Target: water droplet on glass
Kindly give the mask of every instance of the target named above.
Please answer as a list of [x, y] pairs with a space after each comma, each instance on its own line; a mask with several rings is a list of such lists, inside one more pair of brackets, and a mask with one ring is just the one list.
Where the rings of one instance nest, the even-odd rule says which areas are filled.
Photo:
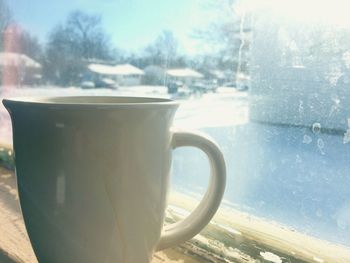
[[326, 154], [325, 153], [323, 150], [325, 145], [324, 146], [324, 142], [320, 137], [317, 141], [317, 145], [322, 155]]
[[304, 101], [299, 101], [299, 113], [302, 113], [304, 111], [303, 102]]
[[312, 138], [310, 136], [306, 135], [304, 135], [303, 139], [303, 143], [308, 144], [310, 144], [312, 142]]
[[317, 141], [317, 144], [320, 149], [323, 149], [324, 147], [324, 142], [320, 137]]
[[320, 133], [321, 129], [321, 124], [319, 123], [314, 123], [312, 126], [312, 132], [316, 134]]
[[346, 129], [348, 130], [344, 133], [343, 142], [345, 144], [350, 142], [350, 129]]

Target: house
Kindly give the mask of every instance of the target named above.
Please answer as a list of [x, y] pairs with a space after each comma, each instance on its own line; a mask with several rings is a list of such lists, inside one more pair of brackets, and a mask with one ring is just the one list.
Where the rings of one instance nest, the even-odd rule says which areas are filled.
[[166, 71], [167, 74], [169, 78], [169, 81], [174, 82], [181, 82], [186, 85], [189, 86], [193, 84], [200, 79], [204, 78], [203, 74], [200, 73], [192, 69], [188, 68], [179, 68], [177, 69], [170, 69]]
[[42, 77], [41, 74], [41, 70], [42, 66], [37, 62], [31, 58], [24, 54], [11, 52], [0, 52], [0, 79], [1, 85], [11, 86], [32, 85], [39, 84]]
[[167, 77], [167, 73], [165, 68], [155, 65], [149, 65], [143, 69], [145, 73], [144, 79], [144, 83], [146, 84], [153, 85], [163, 85], [166, 83]]
[[119, 85], [123, 86], [127, 86], [140, 85], [142, 76], [145, 74], [142, 70], [132, 65], [128, 64], [122, 64], [111, 66], [113, 65], [99, 64], [89, 64], [88, 67], [89, 71], [93, 74], [93, 79], [101, 79], [110, 81], [113, 80]]
[[222, 86], [228, 83], [233, 83], [235, 82], [236, 72], [234, 72], [231, 70], [212, 70], [208, 72], [209, 78], [217, 80], [217, 84]]
[[145, 74], [144, 71], [132, 65], [128, 64], [121, 64], [115, 66], [115, 72], [117, 77], [117, 81], [120, 85], [127, 86], [141, 85], [142, 76]]

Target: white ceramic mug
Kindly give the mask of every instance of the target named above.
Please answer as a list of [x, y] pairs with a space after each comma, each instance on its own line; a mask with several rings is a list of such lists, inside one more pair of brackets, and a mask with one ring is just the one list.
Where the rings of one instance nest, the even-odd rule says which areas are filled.
[[[58, 263], [145, 263], [150, 261], [154, 251], [177, 245], [191, 238], [207, 225], [219, 207], [225, 189], [225, 165], [223, 156], [218, 147], [212, 140], [202, 134], [182, 131], [171, 131], [171, 124], [178, 104], [171, 100], [147, 98], [105, 97], [57, 97], [53, 98], [38, 98], [4, 99], [3, 103], [11, 115], [13, 130], [13, 140], [20, 202], [26, 227], [34, 250], [39, 262]], [[204, 151], [209, 158], [211, 167], [211, 178], [207, 192], [198, 207], [185, 219], [178, 223], [163, 227], [168, 189], [172, 149], [183, 146], [195, 146]]]

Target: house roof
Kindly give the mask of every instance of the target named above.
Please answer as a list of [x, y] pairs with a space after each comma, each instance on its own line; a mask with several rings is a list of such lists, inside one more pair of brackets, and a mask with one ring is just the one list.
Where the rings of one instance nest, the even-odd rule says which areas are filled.
[[114, 73], [113, 68], [114, 70], [114, 67], [109, 65], [97, 64], [89, 64], [88, 67], [91, 71], [96, 73], [108, 75], [113, 75]]
[[0, 66], [12, 66], [17, 67], [21, 66], [29, 68], [41, 68], [41, 65], [37, 62], [26, 55], [18, 53], [8, 52], [0, 52]]
[[101, 74], [108, 75], [144, 75], [144, 74], [143, 70], [129, 64], [122, 64], [113, 66], [109, 65], [101, 64], [89, 64], [88, 67], [91, 71]]
[[189, 68], [181, 68], [177, 69], [173, 69], [167, 70], [167, 74], [174, 77], [186, 77], [199, 78], [203, 78], [203, 74], [200, 73], [196, 71]]
[[144, 71], [136, 67], [129, 64], [120, 64], [115, 66], [115, 72], [120, 75], [144, 75]]

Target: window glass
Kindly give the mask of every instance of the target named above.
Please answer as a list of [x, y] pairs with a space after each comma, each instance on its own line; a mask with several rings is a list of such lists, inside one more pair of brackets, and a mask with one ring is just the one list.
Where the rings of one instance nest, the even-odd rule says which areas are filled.
[[[349, 5], [346, 1], [237, 0], [204, 1], [192, 0], [165, 1], [69, 0], [55, 1], [33, 0], [0, 0], [0, 98], [23, 96], [62, 96], [77, 95], [138, 96], [170, 98], [181, 102], [173, 126], [203, 131], [215, 139], [224, 154], [227, 167], [227, 184], [224, 200], [217, 216], [207, 228], [186, 245], [157, 254], [158, 259], [183, 259], [187, 262], [215, 262], [259, 259], [274, 262], [350, 262], [350, 31], [350, 24], [347, 12]], [[166, 224], [185, 217], [201, 199], [209, 183], [209, 165], [205, 155], [195, 148], [180, 148], [173, 153], [171, 188]], [[13, 170], [11, 155], [12, 133], [10, 118], [5, 108], [0, 105], [0, 162]]]

